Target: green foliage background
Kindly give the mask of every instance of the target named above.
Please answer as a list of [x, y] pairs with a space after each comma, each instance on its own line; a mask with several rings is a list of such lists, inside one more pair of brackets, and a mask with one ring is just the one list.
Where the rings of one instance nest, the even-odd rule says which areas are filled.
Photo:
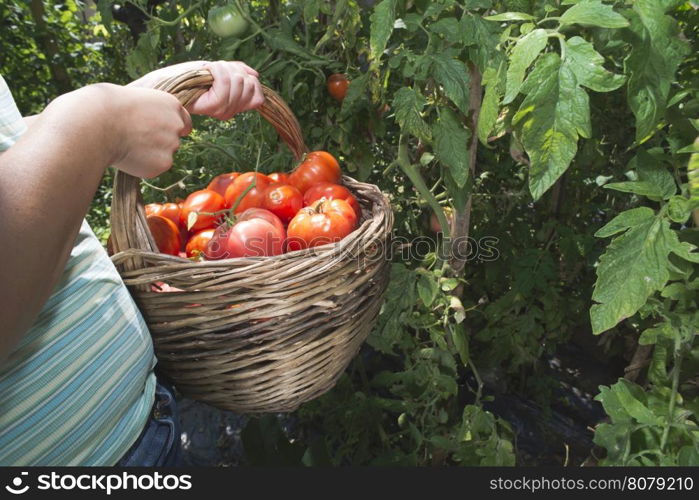
[[[601, 335], [593, 351], [602, 362], [633, 364], [640, 345], [651, 347], [637, 378], [625, 377], [622, 364], [611, 381], [595, 390], [608, 418], [597, 423], [587, 462], [608, 465], [699, 465], [699, 439], [697, 269], [696, 188], [692, 191], [688, 175], [699, 167], [687, 167], [699, 129], [699, 81], [697, 75], [697, 4], [678, 0], [605, 1], [597, 0], [417, 0], [253, 1], [239, 6], [251, 26], [241, 38], [220, 39], [207, 29], [206, 16], [217, 0], [168, 1], [150, 12], [146, 1], [135, 1], [147, 15], [147, 31], [134, 43], [124, 25], [113, 21], [108, 0], [92, 3], [43, 1], [45, 29], [40, 30], [28, 2], [0, 2], [0, 68], [24, 113], [35, 113], [60, 92], [102, 80], [123, 83], [166, 64], [199, 59], [237, 59], [259, 70], [265, 83], [278, 90], [298, 116], [310, 147], [335, 152], [349, 175], [378, 184], [391, 198], [396, 216], [396, 236], [409, 240], [435, 236], [427, 222], [433, 210], [446, 227], [444, 207], [469, 218], [469, 236], [494, 238], [496, 251], [465, 262], [444, 261], [438, 251], [394, 261], [390, 288], [375, 332], [335, 389], [294, 413], [293, 444], [273, 416], [251, 421], [245, 434], [248, 463], [356, 464], [413, 464], [508, 465], [527, 462], [517, 448], [517, 429], [487, 409], [497, 395], [517, 393], [537, 402], [546, 416], [559, 383], [545, 367], [561, 346]], [[144, 187], [146, 201], [176, 200], [224, 171], [253, 169], [259, 153], [261, 172], [292, 169], [292, 160], [271, 129], [252, 113], [226, 123], [197, 117], [194, 132], [176, 155], [176, 168]], [[108, 173], [88, 217], [96, 233], [106, 241], [111, 187]], [[341, 104], [327, 96], [325, 78], [336, 71], [350, 75], [349, 93]], [[444, 250], [453, 244], [446, 233], [436, 239]]]

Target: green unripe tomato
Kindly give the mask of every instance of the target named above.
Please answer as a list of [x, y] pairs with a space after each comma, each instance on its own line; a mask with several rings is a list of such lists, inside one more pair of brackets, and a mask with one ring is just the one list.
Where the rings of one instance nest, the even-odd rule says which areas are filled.
[[208, 13], [208, 24], [212, 32], [218, 36], [223, 38], [228, 37], [238, 37], [244, 34], [248, 28], [248, 22], [234, 5], [223, 5], [225, 6], [211, 8]]

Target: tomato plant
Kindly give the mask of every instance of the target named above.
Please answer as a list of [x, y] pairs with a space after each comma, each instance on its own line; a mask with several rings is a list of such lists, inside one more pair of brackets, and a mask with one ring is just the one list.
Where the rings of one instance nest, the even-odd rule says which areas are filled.
[[[307, 146], [342, 159], [342, 173], [379, 186], [391, 203], [395, 219], [391, 277], [376, 328], [334, 390], [290, 415], [298, 429], [293, 445], [274, 419], [267, 422], [260, 443], [245, 435], [246, 460], [265, 464], [262, 450], [299, 446], [305, 464], [495, 465], [561, 463], [560, 450], [565, 442], [569, 464], [634, 465], [696, 465], [699, 412], [692, 374], [696, 372], [697, 202], [691, 181], [697, 178], [687, 161], [697, 149], [699, 98], [696, 64], [699, 12], [690, 1], [612, 0], [425, 0], [247, 2], [251, 27], [243, 36], [214, 37], [205, 17], [217, 1], [164, 2], [145, 22], [145, 30], [132, 45], [125, 27], [107, 18], [109, 1], [97, 2], [107, 33], [102, 58], [114, 58], [111, 81], [122, 83], [172, 61], [227, 58], [245, 60], [287, 102], [299, 120]], [[271, 128], [247, 112], [228, 124], [202, 120], [178, 152], [174, 168], [143, 188], [145, 201], [169, 202], [207, 185], [215, 175], [235, 169], [268, 172], [290, 172], [295, 162]], [[67, 56], [19, 58], [13, 47], [43, 48], [40, 41], [15, 39], [17, 33], [34, 33], [30, 13], [19, 6], [0, 6], [0, 17], [15, 26], [4, 39], [14, 80], [27, 83], [25, 58], [45, 85], [28, 82], [36, 97], [21, 93], [21, 107], [40, 110], [55, 87], [53, 63], [71, 64], [64, 73], [79, 82], [83, 60]], [[307, 166], [269, 182], [290, 182], [305, 195], [316, 182], [340, 182], [339, 166], [315, 176]], [[90, 220], [103, 235], [111, 190], [108, 176], [93, 205]], [[350, 82], [342, 99], [330, 105], [327, 75], [344, 74]], [[55, 25], [58, 14], [46, 11], [49, 24]], [[575, 413], [575, 400], [589, 410]], [[517, 401], [526, 401], [526, 410], [517, 410]], [[560, 429], [572, 419], [574, 429]]]

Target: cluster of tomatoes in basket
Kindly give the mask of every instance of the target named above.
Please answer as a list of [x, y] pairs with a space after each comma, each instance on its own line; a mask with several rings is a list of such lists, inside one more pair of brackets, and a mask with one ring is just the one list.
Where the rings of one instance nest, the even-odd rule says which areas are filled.
[[341, 182], [342, 173], [338, 162], [329, 152], [315, 151], [307, 154], [301, 163], [290, 174], [278, 172], [267, 175], [256, 172], [232, 172], [219, 175], [211, 180], [206, 189], [191, 192], [182, 203], [146, 204], [145, 211], [150, 230], [161, 253], [196, 259], [215, 260], [229, 258], [255, 256], [271, 256], [339, 241], [356, 229], [361, 215], [359, 203], [355, 197]]

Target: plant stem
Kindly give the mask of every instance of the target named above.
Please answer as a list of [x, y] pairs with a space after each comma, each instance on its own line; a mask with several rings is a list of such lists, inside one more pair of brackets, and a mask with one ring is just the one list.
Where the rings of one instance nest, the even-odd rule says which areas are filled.
[[422, 176], [415, 165], [410, 162], [407, 146], [403, 140], [403, 135], [399, 141], [397, 164], [413, 184], [421, 196], [425, 199], [436, 215], [439, 221], [446, 239], [450, 238], [450, 227], [443, 209], [434, 195], [426, 184]]
[[674, 362], [672, 385], [672, 392], [671, 392], [668, 410], [668, 419], [662, 435], [660, 447], [661, 451], [663, 451], [667, 443], [670, 428], [674, 419], [674, 413], [678, 392], [680, 371], [682, 360], [681, 349], [676, 348], [674, 351]]

